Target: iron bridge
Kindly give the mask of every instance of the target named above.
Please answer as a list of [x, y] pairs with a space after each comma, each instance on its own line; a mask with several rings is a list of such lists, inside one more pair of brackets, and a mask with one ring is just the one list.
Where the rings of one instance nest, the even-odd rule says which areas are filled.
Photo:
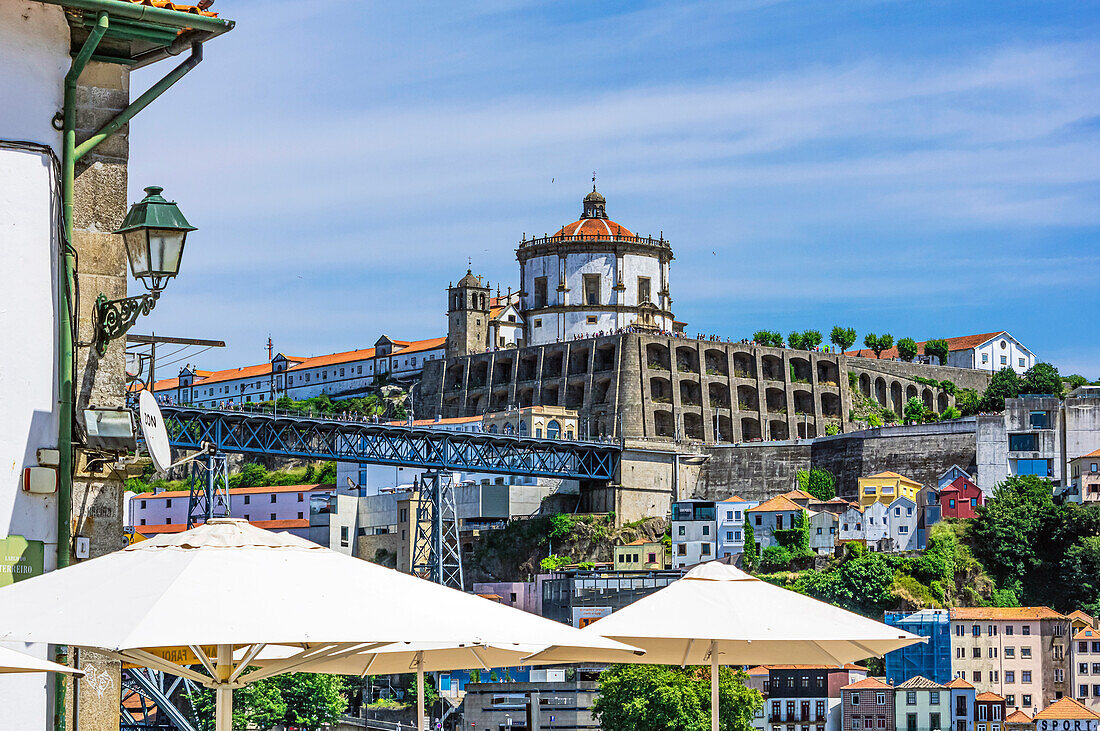
[[187, 450], [200, 450], [208, 443], [219, 453], [265, 454], [310, 459], [410, 467], [430, 470], [520, 475], [607, 482], [615, 482], [622, 449], [617, 443], [547, 439], [479, 432], [475, 433], [351, 421], [329, 418], [197, 408], [177, 405], [160, 406], [172, 447]]

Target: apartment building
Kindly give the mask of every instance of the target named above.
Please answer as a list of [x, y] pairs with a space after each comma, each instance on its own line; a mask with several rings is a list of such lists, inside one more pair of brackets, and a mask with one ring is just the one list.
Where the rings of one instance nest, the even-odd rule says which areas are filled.
[[921, 489], [921, 483], [889, 470], [866, 477], [858, 478], [859, 505], [865, 508], [875, 502], [881, 502], [888, 505], [900, 497], [904, 497], [916, 503], [918, 493]]
[[867, 668], [849, 664], [842, 667], [819, 665], [769, 665], [768, 696], [767, 704], [769, 728], [773, 731], [843, 731], [842, 689], [867, 677]]
[[1091, 627], [1087, 627], [1077, 631], [1073, 638], [1071, 657], [1073, 697], [1094, 711], [1100, 712], [1100, 631]]
[[683, 500], [673, 503], [672, 510], [671, 535], [673, 552], [672, 563], [673, 568], [683, 568], [714, 559], [717, 554], [717, 532], [716, 505], [714, 501], [694, 500]]
[[948, 727], [953, 731], [974, 731], [973, 715], [976, 702], [977, 691], [974, 685], [960, 677], [956, 677], [944, 686], [950, 691], [950, 723]]
[[842, 731], [895, 731], [895, 687], [875, 678], [869, 677], [842, 687]]
[[951, 690], [947, 687], [923, 676], [917, 675], [898, 685], [894, 695], [894, 705], [891, 711], [895, 715], [894, 723], [898, 731], [943, 731], [949, 727], [951, 716]]
[[1068, 487], [1062, 492], [1066, 500], [1082, 504], [1100, 504], [1100, 448], [1089, 453], [1078, 457], [1070, 461], [1070, 481]]
[[754, 536], [760, 551], [771, 546], [778, 545], [773, 531], [794, 528], [795, 517], [803, 512], [805, 508], [799, 505], [785, 494], [774, 497], [746, 511], [754, 531]]
[[613, 567], [618, 571], [664, 570], [667, 554], [664, 544], [660, 540], [650, 541], [639, 539], [623, 545], [614, 546], [613, 551]]
[[901, 683], [919, 675], [941, 684], [952, 679], [951, 658], [952, 654], [949, 611], [942, 609], [925, 609], [913, 612], [885, 612], [884, 624], [927, 638], [927, 642], [914, 644], [886, 654], [884, 658], [887, 678], [890, 682]]
[[978, 608], [955, 608], [950, 610], [953, 676], [970, 681], [980, 692], [993, 692], [1005, 697], [1007, 708], [1023, 710], [1031, 714], [1070, 693], [1069, 663], [1070, 619], [1047, 607], [1012, 608], [982, 607]]
[[1006, 717], [1006, 699], [1001, 695], [987, 691], [977, 694], [975, 700], [975, 731], [1001, 731]]
[[[334, 485], [306, 484], [296, 485], [232, 488], [228, 490], [229, 504], [226, 509], [231, 516], [242, 518], [264, 529], [285, 531], [309, 539], [310, 502], [316, 495], [326, 499], [336, 491]], [[158, 491], [127, 495], [126, 526], [147, 537], [186, 530], [188, 519], [189, 491]]]
[[722, 558], [743, 553], [744, 547], [744, 525], [748, 518], [747, 511], [759, 505], [759, 501], [751, 501], [735, 496], [716, 503], [716, 509], [718, 525], [718, 543], [717, 556]]

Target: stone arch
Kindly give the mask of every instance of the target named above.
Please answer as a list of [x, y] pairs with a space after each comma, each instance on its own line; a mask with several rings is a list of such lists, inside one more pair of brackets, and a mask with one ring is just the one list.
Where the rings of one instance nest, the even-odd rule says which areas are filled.
[[860, 392], [867, 398], [871, 398], [871, 380], [868, 374], [864, 373], [860, 373], [858, 381]]
[[542, 388], [540, 403], [542, 405], [549, 405], [554, 406], [558, 405], [559, 395], [559, 386], [556, 384], [544, 384]]
[[824, 417], [837, 418], [841, 417], [841, 404], [839, 396], [833, 393], [822, 393], [821, 398], [822, 412]]
[[949, 404], [949, 398], [946, 392], [941, 391], [937, 397], [937, 413], [941, 414], [948, 408]]
[[530, 387], [525, 387], [518, 391], [517, 396], [520, 407], [530, 407], [534, 405], [534, 389]]
[[762, 438], [760, 423], [757, 419], [749, 417], [741, 418], [742, 439], [746, 441], [759, 440]]
[[734, 439], [733, 424], [732, 419], [728, 416], [720, 415], [718, 419], [718, 432], [715, 436], [716, 442], [732, 442]]
[[446, 389], [458, 389], [462, 387], [465, 369], [462, 365], [457, 365], [447, 368], [446, 381]]
[[488, 382], [488, 372], [489, 364], [487, 360], [482, 360], [471, 363], [470, 370], [470, 375], [469, 388], [477, 388], [486, 386]]
[[887, 407], [887, 387], [885, 379], [881, 376], [875, 379], [875, 399], [881, 407]]
[[799, 422], [797, 425], [797, 430], [798, 438], [803, 439], [816, 438], [816, 425], [812, 422]]
[[783, 368], [782, 359], [774, 355], [767, 354], [761, 357], [764, 380], [781, 381], [786, 381], [783, 372]]
[[652, 402], [659, 403], [672, 404], [672, 388], [671, 381], [666, 378], [658, 376], [650, 377], [650, 395]]
[[716, 349], [707, 349], [705, 352], [705, 361], [706, 373], [710, 375], [728, 376], [728, 362], [724, 351]]
[[769, 413], [787, 413], [786, 393], [781, 389], [770, 387], [766, 389], [765, 398], [766, 408]]
[[557, 378], [562, 375], [564, 362], [564, 351], [557, 349], [553, 350], [548, 350], [544, 352], [542, 378]]
[[770, 420], [768, 424], [769, 430], [769, 440], [785, 440], [790, 438], [789, 428], [786, 420]]
[[513, 362], [510, 356], [506, 358], [498, 358], [493, 365], [493, 385], [501, 385], [511, 383], [512, 375]]
[[701, 389], [697, 381], [686, 379], [682, 379], [679, 383], [680, 397], [681, 405], [697, 406], [701, 405]]
[[755, 360], [750, 353], [738, 352], [734, 354], [734, 376], [740, 378], [756, 378], [755, 367]]
[[612, 370], [615, 366], [616, 345], [613, 343], [598, 346], [596, 350], [595, 357], [594, 367], [596, 371], [603, 371]]
[[811, 383], [812, 371], [810, 363], [806, 358], [800, 357], [793, 357], [790, 359], [791, 375], [791, 380], [798, 383], [803, 383], [807, 384]]
[[654, 410], [654, 425], [656, 435], [662, 437], [674, 437], [674, 426], [671, 411], [663, 410]]
[[700, 414], [692, 412], [683, 412], [683, 422], [685, 435], [687, 439], [703, 440], [705, 435], [702, 418]]
[[794, 392], [794, 398], [795, 412], [798, 414], [805, 414], [810, 416], [814, 416], [815, 412], [813, 395], [810, 391], [801, 389]]
[[588, 370], [590, 349], [587, 347], [582, 346], [570, 348], [568, 368], [568, 375], [584, 375]]
[[593, 404], [605, 404], [609, 403], [609, 398], [612, 381], [608, 378], [597, 380], [594, 387]]
[[670, 358], [669, 349], [665, 346], [659, 343], [649, 343], [646, 347], [646, 353], [647, 367], [651, 369], [670, 370]]
[[522, 355], [520, 361], [518, 379], [522, 381], [538, 379], [538, 356], [534, 353]]
[[928, 388], [924, 388], [921, 395], [925, 408], [929, 410], [934, 410], [934, 400], [932, 391]]
[[890, 387], [892, 410], [899, 415], [903, 414], [904, 408], [904, 403], [901, 384], [897, 381], [893, 381]]
[[710, 383], [708, 386], [708, 399], [709, 403], [712, 408], [730, 408], [730, 394], [729, 387], [723, 383]]
[[490, 409], [494, 411], [503, 410], [508, 406], [508, 389], [499, 389], [492, 392], [492, 395], [490, 401]]
[[818, 381], [820, 385], [839, 386], [839, 370], [836, 364], [829, 361], [818, 361], [817, 367], [818, 373]]
[[676, 347], [677, 369], [682, 372], [699, 373], [698, 351], [694, 348], [685, 346]]
[[905, 398], [906, 403], [911, 398], [919, 398], [919, 394], [917, 388], [911, 384], [906, 387]]
[[759, 404], [757, 390], [755, 387], [747, 385], [739, 385], [737, 389], [738, 408], [741, 410], [754, 411], [759, 411]]
[[584, 379], [567, 384], [565, 398], [565, 407], [573, 409], [579, 409], [583, 407], [585, 398], [585, 393], [586, 389]]
[[468, 402], [475, 414], [481, 414], [485, 412], [487, 398], [485, 394], [478, 394], [469, 397]]

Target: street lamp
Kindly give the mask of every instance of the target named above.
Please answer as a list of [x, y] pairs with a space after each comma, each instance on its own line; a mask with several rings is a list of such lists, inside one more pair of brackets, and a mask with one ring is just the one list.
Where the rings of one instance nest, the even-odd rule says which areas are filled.
[[196, 230], [185, 218], [176, 205], [161, 196], [162, 188], [157, 186], [145, 187], [146, 197], [131, 207], [121, 227], [113, 233], [122, 234], [132, 275], [149, 290], [146, 294], [112, 301], [102, 294], [96, 300], [96, 322], [95, 349], [102, 357], [109, 342], [125, 334], [135, 323], [139, 316], [149, 314], [170, 278], [178, 274], [187, 233]]

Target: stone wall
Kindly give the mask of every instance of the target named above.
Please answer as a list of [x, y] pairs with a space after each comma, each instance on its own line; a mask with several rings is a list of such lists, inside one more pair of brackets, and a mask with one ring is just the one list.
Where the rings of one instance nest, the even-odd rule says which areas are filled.
[[811, 443], [807, 441], [778, 443], [726, 445], [713, 446], [707, 449], [710, 458], [703, 467], [698, 485], [691, 496], [698, 499], [717, 500], [725, 499], [736, 495], [747, 500], [763, 501], [797, 486], [797, 471], [811, 468]]

